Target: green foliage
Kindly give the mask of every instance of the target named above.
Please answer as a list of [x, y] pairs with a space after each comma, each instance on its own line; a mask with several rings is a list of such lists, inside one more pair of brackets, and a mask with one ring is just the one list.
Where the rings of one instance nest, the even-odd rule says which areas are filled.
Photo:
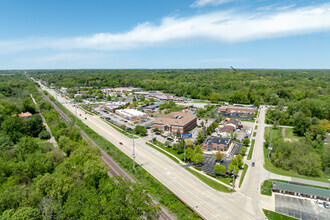
[[250, 144], [250, 139], [248, 138], [244, 138], [243, 140], [243, 144], [247, 146], [248, 145]]
[[46, 140], [51, 138], [50, 134], [47, 130], [43, 130], [39, 133], [38, 137], [41, 139]]
[[240, 150], [240, 154], [243, 156], [246, 154], [247, 148], [248, 147], [242, 146]]
[[275, 212], [269, 210], [263, 209], [263, 211], [266, 216], [269, 220], [296, 220], [296, 218], [295, 218], [288, 216]]
[[146, 136], [147, 132], [147, 130], [144, 126], [138, 125], [137, 124], [134, 130], [134, 133], [139, 135]]
[[218, 164], [216, 164], [214, 168], [214, 172], [215, 170], [218, 175], [222, 175], [226, 173], [226, 167], [222, 165]]
[[32, 220], [39, 219], [40, 217], [40, 213], [38, 209], [37, 208], [27, 207], [21, 207], [16, 210], [16, 212], [12, 215], [11, 219], [14, 220]]
[[242, 184], [246, 173], [248, 168], [248, 165], [246, 164], [244, 164], [244, 167], [240, 178], [239, 187], [241, 187], [241, 183]]
[[217, 161], [219, 161], [223, 158], [223, 154], [219, 151], [217, 151], [214, 156]]
[[202, 154], [200, 153], [196, 153], [191, 159], [191, 160], [194, 164], [198, 164], [202, 163], [202, 162], [204, 158]]

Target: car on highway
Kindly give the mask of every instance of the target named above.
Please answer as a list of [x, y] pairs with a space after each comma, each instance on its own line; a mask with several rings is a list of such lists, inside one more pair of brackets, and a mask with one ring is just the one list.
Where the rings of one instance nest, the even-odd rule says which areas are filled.
[[255, 162], [252, 162], [252, 167], [255, 167]]
[[81, 114], [78, 115], [81, 116]]
[[127, 123], [126, 119], [124, 122]]
[[123, 145], [123, 143], [121, 142], [118, 143], [121, 145]]
[[85, 120], [87, 120], [87, 117], [85, 117]]

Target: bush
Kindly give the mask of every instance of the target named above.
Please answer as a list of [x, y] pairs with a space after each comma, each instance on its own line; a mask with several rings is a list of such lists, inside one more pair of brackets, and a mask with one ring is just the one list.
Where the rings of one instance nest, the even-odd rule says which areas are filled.
[[50, 133], [46, 130], [42, 130], [39, 134], [38, 136], [39, 138], [44, 140], [49, 139], [51, 138]]
[[201, 168], [197, 166], [193, 166], [194, 168], [200, 171], [201, 171]]

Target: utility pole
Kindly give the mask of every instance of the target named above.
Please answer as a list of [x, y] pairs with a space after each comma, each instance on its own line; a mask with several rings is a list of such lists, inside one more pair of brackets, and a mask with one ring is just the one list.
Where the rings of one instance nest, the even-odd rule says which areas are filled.
[[132, 133], [133, 139], [133, 155], [132, 153], [133, 161], [133, 168], [135, 171], [135, 156], [136, 158], [135, 151], [134, 140], [134, 136]]
[[234, 168], [233, 173], [233, 191], [235, 187], [235, 176], [236, 168]]

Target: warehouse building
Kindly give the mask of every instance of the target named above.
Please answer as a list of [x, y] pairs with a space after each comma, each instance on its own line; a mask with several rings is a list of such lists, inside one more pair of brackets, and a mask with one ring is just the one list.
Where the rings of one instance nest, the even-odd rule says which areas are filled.
[[181, 134], [193, 129], [197, 124], [197, 117], [194, 115], [190, 113], [180, 112], [173, 112], [159, 118], [154, 121], [153, 127], [165, 132], [169, 132], [175, 135], [179, 133]]
[[115, 110], [115, 113], [120, 116], [128, 120], [133, 121], [138, 121], [146, 118], [149, 116], [145, 113], [134, 109], [121, 109], [119, 110]]

